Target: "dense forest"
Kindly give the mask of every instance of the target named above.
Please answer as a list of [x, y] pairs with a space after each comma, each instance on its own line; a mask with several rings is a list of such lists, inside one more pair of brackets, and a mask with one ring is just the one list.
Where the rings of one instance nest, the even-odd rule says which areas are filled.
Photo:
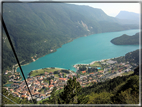
[[137, 49], [137, 50], [130, 52], [126, 54], [124, 55], [126, 56], [117, 57], [119, 58], [115, 58], [112, 60], [117, 60], [118, 63], [123, 62], [127, 62], [128, 61], [131, 65], [131, 63], [135, 63], [135, 64], [139, 65], [139, 53], [141, 50], [142, 49]]
[[[140, 54], [139, 56], [139, 51], [142, 51], [141, 49], [139, 50], [138, 50], [131, 52], [127, 53], [125, 56], [126, 61], [130, 61], [128, 62], [133, 63], [139, 64]], [[141, 60], [140, 59], [140, 61], [141, 61]]]
[[111, 40], [112, 43], [116, 45], [138, 45], [139, 43], [139, 33], [136, 33], [136, 34], [132, 36], [127, 36], [129, 35], [123, 34], [122, 36], [118, 37], [115, 38]]

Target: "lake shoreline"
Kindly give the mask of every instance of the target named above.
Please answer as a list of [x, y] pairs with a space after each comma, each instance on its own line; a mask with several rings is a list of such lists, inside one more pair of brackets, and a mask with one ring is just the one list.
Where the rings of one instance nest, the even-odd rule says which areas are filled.
[[[100, 62], [106, 60], [112, 60], [112, 59], [121, 57], [123, 56], [119, 56], [119, 57], [110, 58], [108, 59], [104, 59], [96, 61], [92, 61], [92, 62], [88, 64], [77, 64], [73, 65], [73, 66], [76, 70], [77, 68], [77, 65], [91, 65], [95, 63], [96, 62]], [[33, 70], [29, 72], [27, 77], [26, 80], [29, 76], [30, 72], [38, 70], [47, 69], [51, 69], [52, 67], [48, 67], [46, 68], [41, 68]], [[53, 68], [57, 69], [66, 70], [69, 70], [67, 69], [58, 67], [54, 67]], [[76, 71], [76, 72], [71, 70], [72, 72], [77, 73], [77, 70]], [[21, 66], [27, 65], [28, 64], [25, 64]], [[19, 80], [22, 81], [23, 81], [23, 79]], [[17, 66], [17, 68], [18, 68], [18, 67]]]
[[76, 64], [72, 66], [75, 68], [77, 68], [77, 65], [92, 65], [96, 62], [100, 62], [106, 60], [112, 60], [112, 59], [121, 57], [123, 56], [119, 56], [119, 57], [110, 58], [108, 59], [104, 59], [96, 61], [92, 61], [91, 63], [87, 64]]
[[[81, 37], [81, 39], [76, 39], [70, 42], [63, 45], [62, 44], [62, 48], [59, 48], [58, 51], [54, 52], [51, 53], [53, 54], [47, 54], [42, 57], [39, 58], [39, 60], [36, 59], [35, 63], [29, 64], [32, 62], [22, 65], [22, 67], [26, 76], [26, 78], [30, 71], [41, 68], [47, 68], [51, 67], [64, 68], [69, 69], [75, 72], [76, 72], [76, 68], [75, 70], [76, 65], [81, 64], [77, 62], [87, 62], [88, 65], [91, 64], [95, 63], [96, 61], [100, 61], [100, 59], [107, 59], [107, 58], [111, 59], [119, 56], [123, 56], [127, 53], [136, 50], [134, 49], [138, 49], [138, 46], [116, 46], [111, 43], [110, 42], [111, 39], [116, 37], [120, 35], [125, 33], [128, 34], [132, 34], [138, 31], [136, 30], [127, 30], [129, 31], [111, 32], [103, 33], [91, 35], [86, 37]], [[20, 72], [19, 68], [18, 67], [17, 71]], [[94, 61], [90, 62], [92, 58]], [[106, 36], [107, 38], [107, 39], [105, 38]], [[86, 51], [84, 50], [87, 49]], [[99, 45], [99, 49], [98, 47]], [[86, 65], [85, 63], [84, 65]], [[27, 66], [24, 66], [25, 65]]]

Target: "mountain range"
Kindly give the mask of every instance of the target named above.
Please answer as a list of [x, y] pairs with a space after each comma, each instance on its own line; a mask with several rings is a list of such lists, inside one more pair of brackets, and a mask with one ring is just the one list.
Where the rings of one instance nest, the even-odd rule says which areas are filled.
[[119, 14], [114, 18], [117, 18], [121, 20], [121, 22], [119, 23], [126, 24], [131, 24], [129, 23], [134, 24], [139, 24], [140, 23], [139, 19], [140, 21], [140, 14], [132, 12], [124, 11], [120, 11]]
[[140, 14], [132, 12], [124, 11], [120, 11], [118, 15], [115, 17], [121, 19], [136, 20], [139, 20], [139, 16]]

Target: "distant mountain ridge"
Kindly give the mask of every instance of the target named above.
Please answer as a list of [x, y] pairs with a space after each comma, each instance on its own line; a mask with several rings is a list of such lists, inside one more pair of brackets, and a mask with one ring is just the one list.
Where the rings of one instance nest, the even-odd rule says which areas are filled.
[[125, 25], [126, 23], [133, 24], [139, 24], [139, 22], [140, 14], [132, 12], [124, 11], [120, 11], [119, 14], [114, 18], [117, 18], [121, 20], [121, 23], [122, 21]]
[[139, 16], [140, 14], [132, 12], [124, 11], [120, 11], [118, 15], [115, 17], [121, 19], [125, 19], [134, 20], [139, 19]]

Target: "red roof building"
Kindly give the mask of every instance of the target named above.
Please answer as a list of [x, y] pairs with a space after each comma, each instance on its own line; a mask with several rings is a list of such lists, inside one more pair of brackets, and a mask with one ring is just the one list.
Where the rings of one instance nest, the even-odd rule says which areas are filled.
[[22, 98], [27, 98], [27, 96], [25, 95], [21, 95]]
[[50, 85], [47, 87], [51, 88], [55, 86], [54, 85]]
[[86, 71], [82, 71], [82, 73], [86, 73]]
[[101, 73], [105, 72], [102, 70], [103, 71], [98, 71]]
[[90, 74], [94, 74], [93, 71], [92, 73], [88, 73]]
[[12, 89], [9, 90], [12, 92], [14, 92], [14, 90]]
[[64, 78], [59, 78], [59, 80], [66, 81], [68, 79]]

